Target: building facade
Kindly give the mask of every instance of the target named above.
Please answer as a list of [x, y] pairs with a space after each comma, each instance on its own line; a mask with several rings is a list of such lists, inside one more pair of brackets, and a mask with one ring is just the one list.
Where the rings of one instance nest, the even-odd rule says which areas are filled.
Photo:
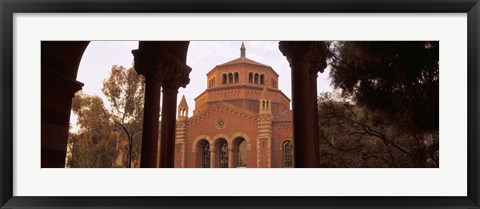
[[178, 106], [175, 143], [175, 167], [182, 168], [235, 168], [239, 167], [256, 168], [274, 168], [293, 167], [293, 149], [292, 112], [290, 108], [290, 100], [278, 87], [279, 75], [269, 66], [247, 58], [243, 42], [240, 49], [240, 57], [215, 67], [207, 74], [207, 89], [195, 98], [195, 108], [190, 118], [188, 114], [189, 107], [184, 96]]

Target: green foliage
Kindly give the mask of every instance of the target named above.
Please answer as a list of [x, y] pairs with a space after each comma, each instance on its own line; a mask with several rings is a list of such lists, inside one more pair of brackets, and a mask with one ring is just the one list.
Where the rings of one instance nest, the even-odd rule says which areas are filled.
[[78, 116], [77, 125], [79, 125], [82, 130], [87, 131], [93, 130], [99, 128], [97, 127], [102, 127], [110, 123], [110, 116], [109, 112], [105, 108], [103, 102], [101, 98], [97, 96], [91, 96], [87, 95], [82, 92], [78, 92], [72, 100], [72, 112]]
[[[69, 137], [69, 141], [72, 145], [72, 157], [69, 167], [86, 168], [104, 168], [115, 167], [114, 161], [117, 156], [117, 152], [114, 138], [102, 132], [98, 132], [101, 134], [95, 134], [92, 132], [85, 133], [81, 133], [79, 134], [71, 133]], [[103, 140], [98, 140], [99, 137], [105, 137], [101, 139]]]
[[138, 119], [143, 117], [144, 88], [145, 88], [143, 76], [137, 74], [134, 68], [126, 69], [124, 66], [113, 65], [109, 77], [104, 80], [102, 91], [110, 102], [114, 119], [122, 123], [139, 122]]
[[332, 69], [330, 73], [334, 87], [344, 90], [342, 94], [353, 96], [353, 100], [358, 104], [389, 115], [397, 119], [396, 127], [408, 132], [415, 132], [419, 134], [438, 131], [439, 123], [439, 42], [421, 41], [350, 41], [346, 42], [332, 42], [331, 47], [331, 63]]
[[396, 127], [395, 119], [388, 115], [380, 111], [374, 111], [367, 108], [356, 105], [347, 99], [338, 94], [325, 93], [320, 95], [319, 100], [319, 133], [321, 160], [321, 167], [349, 167], [347, 168], [359, 167], [438, 167], [438, 132], [429, 133], [419, 137], [419, 136], [401, 131]]
[[69, 167], [86, 167], [93, 168], [116, 167], [128, 167], [128, 138], [124, 130], [120, 128], [119, 134], [113, 134], [114, 121], [120, 122], [126, 127], [130, 134], [135, 135], [132, 145], [132, 163], [137, 162], [141, 149], [141, 133], [143, 122], [144, 80], [133, 68], [127, 70], [124, 66], [112, 66], [111, 72], [108, 78], [104, 80], [102, 91], [105, 95], [111, 104], [111, 110], [106, 109], [101, 98], [97, 96], [90, 96], [80, 92], [76, 94], [72, 101], [72, 112], [78, 116], [77, 124], [81, 129], [76, 133], [70, 133], [69, 138], [69, 143], [71, 151], [71, 159], [67, 162]]
[[71, 152], [72, 153], [69, 167], [95, 168], [104, 167], [112, 167], [113, 162], [116, 157], [115, 144], [115, 140], [110, 133], [112, 125], [109, 112], [105, 108], [103, 102], [100, 97], [87, 95], [82, 92], [78, 92], [72, 100], [72, 111], [78, 116], [77, 123], [80, 127], [79, 133], [70, 133], [68, 141], [69, 141]]

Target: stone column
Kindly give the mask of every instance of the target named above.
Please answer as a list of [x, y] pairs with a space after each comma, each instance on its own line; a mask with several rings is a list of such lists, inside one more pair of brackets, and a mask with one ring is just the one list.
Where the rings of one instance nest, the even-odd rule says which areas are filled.
[[145, 90], [144, 109], [143, 129], [142, 138], [142, 144], [141, 167], [144, 168], [152, 168], [156, 167], [157, 161], [156, 163], [158, 137], [159, 121], [160, 104], [161, 92], [160, 93], [161, 86], [161, 82], [158, 80], [150, 78], [146, 78], [145, 82], [146, 82]]
[[[323, 73], [327, 65], [325, 56], [327, 52], [326, 48], [322, 48], [323, 44], [316, 47], [323, 49], [315, 55], [315, 57], [310, 60], [310, 67], [309, 71], [310, 81], [310, 90], [309, 88], [311, 103], [310, 108], [312, 108], [312, 121], [311, 126], [312, 124], [313, 136], [315, 140], [313, 142], [313, 147], [317, 147], [319, 150], [319, 128], [318, 105], [318, 99], [317, 84], [318, 72]], [[319, 157], [319, 151], [318, 153], [318, 159]]]
[[229, 168], [233, 168], [237, 166], [234, 166], [234, 154], [233, 150], [231, 146], [229, 146], [228, 151], [228, 166]]
[[173, 168], [174, 166], [175, 137], [176, 123], [176, 107], [178, 88], [174, 88], [172, 89], [168, 88], [164, 88], [163, 91], [162, 116], [162, 122], [161, 124], [162, 128], [160, 140], [160, 168]]
[[[295, 166], [300, 168], [319, 167], [318, 126], [318, 118], [312, 117], [312, 115], [319, 115], [316, 111], [316, 85], [316, 80], [313, 80], [310, 72], [310, 68], [314, 68], [314, 61], [318, 59], [325, 61], [325, 54], [323, 54], [325, 46], [323, 42], [297, 42], [281, 41], [279, 47], [284, 56], [286, 56], [290, 64], [292, 76], [292, 94], [293, 124], [295, 155]], [[314, 92], [312, 88], [315, 88]]]
[[190, 80], [189, 75], [191, 68], [184, 64], [176, 60], [168, 59], [163, 59], [161, 62], [167, 76], [163, 84], [163, 93], [162, 114], [162, 118], [160, 144], [160, 162], [159, 167], [164, 168], [174, 168], [175, 146], [176, 124], [177, 97], [178, 89], [181, 87], [186, 87]]
[[216, 154], [215, 149], [216, 148], [212, 147], [210, 149], [210, 168], [215, 168], [216, 166]]
[[133, 50], [132, 52], [134, 56], [135, 62], [134, 66], [137, 72], [145, 77], [145, 84], [144, 111], [142, 139], [142, 146], [140, 168], [153, 168], [157, 167], [157, 154], [158, 136], [159, 120], [161, 85], [163, 79], [155, 57], [159, 55], [154, 49], [154, 47], [150, 48], [143, 48], [140, 45], [139, 50]]

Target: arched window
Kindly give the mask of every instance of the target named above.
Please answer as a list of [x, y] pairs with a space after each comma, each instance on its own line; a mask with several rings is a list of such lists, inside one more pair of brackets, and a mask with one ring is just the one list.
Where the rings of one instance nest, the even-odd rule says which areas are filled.
[[240, 73], [236, 72], [234, 74], [234, 83], [238, 83], [239, 81], [239, 74]]
[[239, 137], [235, 139], [233, 143], [234, 144], [233, 151], [234, 151], [233, 156], [234, 167], [247, 167], [247, 144], [246, 140], [242, 137]]
[[222, 76], [222, 84], [226, 84], [227, 82], [227, 76], [228, 75], [224, 74]]
[[282, 145], [283, 153], [283, 166], [286, 168], [292, 168], [293, 166], [293, 148], [292, 143], [290, 140], [286, 140]]
[[233, 75], [234, 74], [230, 73], [228, 75], [228, 83], [233, 83]]
[[220, 168], [228, 168], [228, 144], [225, 139], [220, 139], [222, 140], [218, 143], [216, 152], [218, 155], [217, 167]]
[[253, 83], [253, 75], [250, 71], [249, 76], [249, 83]]
[[271, 84], [274, 89], [275, 87], [275, 81], [273, 77], [271, 80]]
[[210, 162], [211, 164], [210, 157], [210, 149], [209, 142], [205, 140], [202, 140], [198, 142], [197, 147], [198, 159], [199, 159], [197, 168], [198, 167], [203, 168], [210, 168]]
[[259, 74], [257, 73], [255, 73], [254, 78], [254, 83], [257, 84], [258, 84], [259, 78]]
[[264, 74], [261, 74], [260, 77], [260, 84], [263, 85], [264, 83], [264, 76], [265, 78]]

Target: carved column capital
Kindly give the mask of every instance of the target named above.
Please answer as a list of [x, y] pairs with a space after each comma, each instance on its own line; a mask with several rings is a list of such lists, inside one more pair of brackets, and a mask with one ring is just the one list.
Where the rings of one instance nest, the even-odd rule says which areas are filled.
[[191, 71], [190, 67], [184, 64], [180, 64], [174, 65], [167, 64], [164, 68], [165, 76], [163, 82], [163, 88], [168, 89], [177, 89], [181, 87], [185, 88], [187, 84], [189, 84], [190, 80], [189, 75]]
[[152, 79], [160, 81], [163, 83], [162, 86], [168, 89], [177, 89], [180, 87], [185, 87], [190, 82], [189, 75], [191, 68], [174, 56], [166, 49], [158, 49], [158, 52], [154, 53], [149, 52], [145, 50], [132, 50], [132, 54], [134, 55], [134, 66], [137, 72], [142, 75], [147, 79]]
[[280, 41], [279, 48], [283, 55], [286, 56], [290, 64], [298, 62], [302, 62], [303, 64], [308, 65], [309, 72], [312, 73], [323, 72], [323, 71], [327, 65], [326, 61], [327, 53], [327, 49], [325, 43], [321, 41]]
[[162, 81], [164, 79], [163, 78], [158, 61], [158, 57], [156, 53], [151, 53], [144, 50], [140, 50], [138, 49], [136, 50], [132, 50], [132, 54], [134, 55], [134, 67], [138, 74], [142, 75], [147, 79], [153, 79], [158, 81]]

